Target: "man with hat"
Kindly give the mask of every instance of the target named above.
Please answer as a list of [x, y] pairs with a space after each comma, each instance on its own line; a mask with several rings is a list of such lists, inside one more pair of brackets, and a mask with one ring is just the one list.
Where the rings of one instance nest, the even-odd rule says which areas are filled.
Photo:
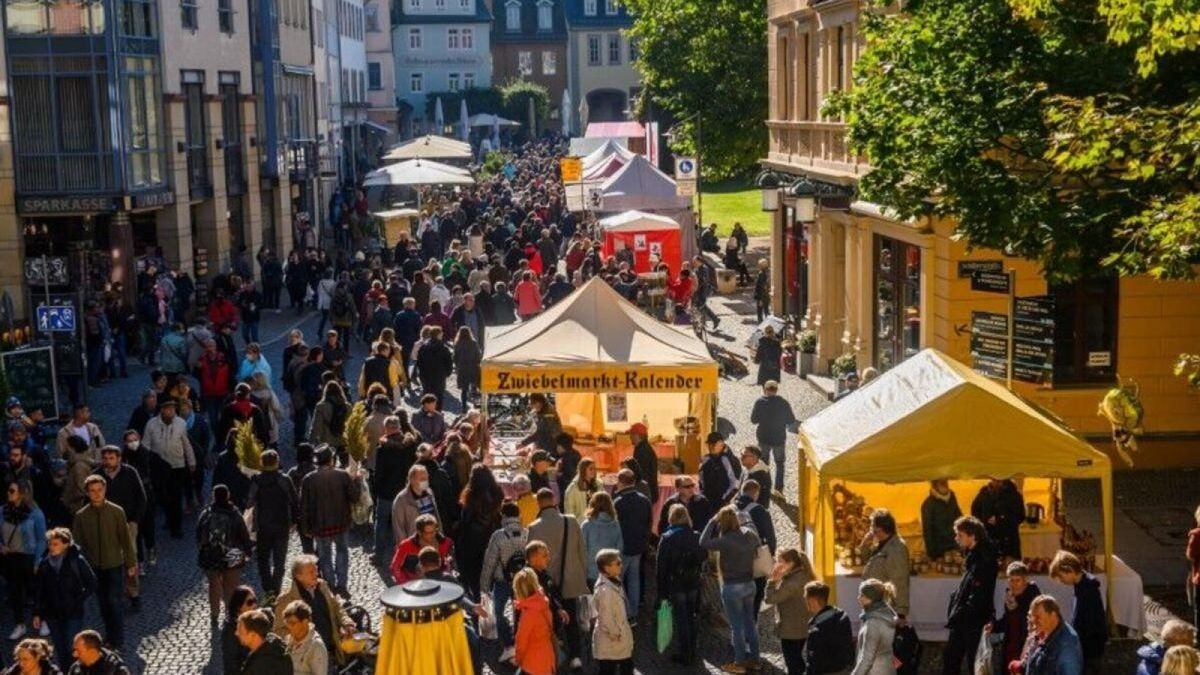
[[159, 457], [165, 464], [162, 479], [155, 481], [159, 488], [160, 496], [164, 501], [168, 527], [172, 537], [178, 539], [182, 537], [182, 502], [191, 472], [195, 469], [195, 457], [187, 432], [187, 426], [183, 419], [176, 416], [176, 403], [172, 398], [162, 402], [159, 407], [159, 415], [147, 422], [142, 439], [142, 445]]
[[741, 465], [727, 449], [724, 436], [720, 432], [712, 431], [706, 438], [706, 445], [708, 453], [702, 462], [699, 471], [699, 482], [701, 492], [713, 506], [726, 504], [736, 494], [741, 473]]
[[641, 423], [634, 423], [629, 430], [629, 434], [634, 445], [633, 458], [638, 463], [641, 476], [650, 487], [653, 493], [657, 493], [658, 485], [658, 458], [648, 439], [648, 431], [646, 425]]
[[[797, 420], [790, 404], [782, 397], [778, 395], [779, 383], [774, 380], [769, 380], [763, 384], [763, 396], [756, 400], [751, 413], [751, 423], [756, 425], [756, 435], [763, 459], [769, 466], [773, 456], [775, 465], [774, 490], [781, 493], [784, 485], [786, 436], [788, 427], [795, 424]], [[770, 495], [770, 484], [762, 484], [763, 493], [768, 499]]]

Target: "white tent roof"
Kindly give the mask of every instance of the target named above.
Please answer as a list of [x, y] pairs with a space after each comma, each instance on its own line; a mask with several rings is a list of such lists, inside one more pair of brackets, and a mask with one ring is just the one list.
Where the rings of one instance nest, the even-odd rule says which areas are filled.
[[583, 173], [583, 181], [588, 182], [594, 181], [602, 182], [620, 170], [629, 160], [616, 153], [614, 153], [602, 159], [590, 167], [585, 169]]
[[472, 115], [469, 119], [469, 123], [471, 127], [492, 127], [497, 121], [500, 127], [515, 127], [520, 126], [520, 123], [493, 114], [483, 113]]
[[393, 185], [469, 185], [475, 183], [468, 170], [428, 160], [415, 159], [385, 166], [371, 172], [365, 177], [363, 185], [367, 187]]
[[615, 155], [619, 157], [625, 162], [632, 158], [636, 153], [629, 150], [615, 139], [610, 138], [606, 138], [604, 143], [583, 157], [582, 161], [585, 171], [597, 165], [610, 156]]
[[627, 139], [589, 138], [580, 136], [570, 139], [567, 156], [584, 157], [592, 153], [596, 148], [604, 146], [609, 140], [614, 141], [621, 147], [627, 147]]
[[658, 321], [627, 301], [597, 276], [551, 308], [535, 318], [512, 327], [488, 328], [483, 363], [505, 366], [540, 367], [564, 367], [603, 364], [627, 364], [647, 366], [665, 366], [712, 365], [713, 361], [706, 346], [690, 329], [684, 330]]
[[681, 227], [678, 222], [668, 217], [637, 211], [628, 211], [617, 215], [608, 217], [600, 220], [599, 225], [606, 231], [642, 231], [677, 230]]
[[400, 161], [414, 159], [471, 159], [472, 153], [470, 145], [464, 142], [444, 137], [432, 135], [427, 135], [409, 140], [394, 147], [383, 157], [384, 161]]
[[678, 196], [676, 182], [659, 170], [650, 162], [641, 155], [634, 155], [628, 163], [601, 185], [603, 192], [603, 210], [607, 212], [631, 210], [652, 210], [686, 208], [691, 205], [691, 198]]
[[935, 349], [925, 349], [845, 398], [804, 421], [799, 436], [808, 460], [818, 471], [850, 481], [917, 482], [936, 477], [959, 478], [1005, 478], [1020, 474], [1031, 476], [1096, 476], [1111, 469], [1109, 458], [1005, 388]]

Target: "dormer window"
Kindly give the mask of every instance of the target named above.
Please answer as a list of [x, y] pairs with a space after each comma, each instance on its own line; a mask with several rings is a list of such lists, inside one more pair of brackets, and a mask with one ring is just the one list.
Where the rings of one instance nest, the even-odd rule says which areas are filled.
[[521, 18], [521, 4], [520, 0], [508, 0], [506, 7], [506, 27], [509, 32], [517, 32], [520, 30]]
[[553, 4], [552, 0], [538, 0], [538, 30], [545, 32], [551, 31], [553, 22], [552, 15]]

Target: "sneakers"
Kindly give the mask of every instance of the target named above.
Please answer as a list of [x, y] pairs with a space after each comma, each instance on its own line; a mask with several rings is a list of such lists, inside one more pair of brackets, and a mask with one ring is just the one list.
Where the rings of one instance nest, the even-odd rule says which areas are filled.
[[735, 662], [723, 665], [720, 669], [724, 672], [739, 675], [745, 674], [747, 671], [743, 666]]
[[26, 633], [26, 628], [24, 624], [17, 624], [7, 638], [12, 641], [18, 640], [23, 637]]
[[45, 638], [50, 637], [50, 630], [47, 622], [42, 621], [38, 633], [40, 637]]
[[510, 663], [512, 662], [515, 656], [515, 647], [509, 646], [504, 649], [501, 654], [499, 659], [501, 662]]
[[582, 670], [582, 663], [579, 657], [575, 657], [570, 660], [569, 665], [570, 670]]
[[154, 548], [150, 548], [147, 554], [147, 560], [149, 565], [153, 566], [157, 564], [157, 550]]

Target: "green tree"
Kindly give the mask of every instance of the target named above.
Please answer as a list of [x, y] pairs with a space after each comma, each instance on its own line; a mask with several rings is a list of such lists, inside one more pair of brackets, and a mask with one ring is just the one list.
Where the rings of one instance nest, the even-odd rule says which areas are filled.
[[[672, 145], [678, 153], [701, 156], [706, 179], [719, 179], [749, 173], [766, 153], [767, 134], [763, 122], [767, 113], [767, 51], [764, 39], [766, 0], [624, 0], [635, 20], [630, 36], [637, 41], [638, 57], [635, 65], [655, 103], [680, 121], [698, 113], [699, 118], [677, 124], [678, 135]], [[697, 147], [697, 121], [703, 137], [702, 147]], [[644, 108], [648, 102], [644, 98], [637, 104]]]
[[529, 101], [533, 100], [535, 120], [540, 124], [545, 120], [548, 113], [550, 97], [548, 89], [544, 86], [533, 81], [521, 80], [513, 80], [499, 88], [502, 104], [503, 116], [520, 123], [527, 133], [532, 133], [533, 129], [528, 129], [529, 119]]
[[890, 206], [906, 218], [931, 213], [955, 217], [960, 233], [973, 245], [997, 248], [1042, 262], [1048, 276], [1060, 279], [1101, 272], [1149, 273], [1161, 278], [1191, 278], [1200, 234], [1200, 196], [1196, 195], [1200, 156], [1200, 104], [1196, 85], [1200, 83], [1200, 4], [1195, 0], [916, 0], [905, 4], [903, 13], [886, 12], [882, 3], [873, 5], [864, 20], [868, 48], [856, 65], [853, 89], [833, 98], [825, 113], [846, 118], [851, 144], [868, 158], [873, 170], [859, 184], [865, 197]]

